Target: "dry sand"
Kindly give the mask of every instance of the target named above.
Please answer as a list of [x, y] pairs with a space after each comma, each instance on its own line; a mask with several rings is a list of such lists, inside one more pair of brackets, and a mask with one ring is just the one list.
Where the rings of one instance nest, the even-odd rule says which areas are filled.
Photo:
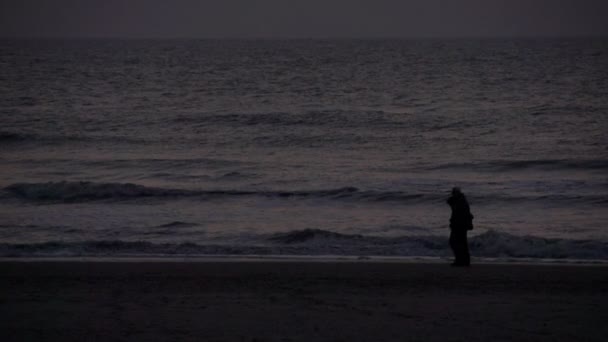
[[470, 268], [453, 268], [443, 264], [352, 262], [0, 262], [0, 341], [373, 341], [606, 341], [608, 337], [608, 266], [478, 264]]

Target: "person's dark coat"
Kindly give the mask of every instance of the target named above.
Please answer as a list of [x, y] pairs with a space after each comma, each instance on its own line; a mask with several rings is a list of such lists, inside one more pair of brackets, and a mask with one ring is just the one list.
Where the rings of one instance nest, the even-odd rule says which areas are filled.
[[454, 191], [449, 199], [448, 197], [447, 203], [451, 206], [452, 212], [450, 219], [450, 229], [460, 231], [464, 230], [465, 231], [473, 229], [473, 220], [474, 216], [471, 214], [469, 205], [467, 200], [465, 196], [459, 191]]
[[450, 219], [450, 227], [451, 231], [449, 241], [455, 257], [454, 263], [451, 265], [458, 266], [470, 266], [470, 258], [467, 239], [467, 231], [473, 229], [473, 216], [470, 211], [469, 205], [463, 193], [457, 188], [453, 188], [451, 197], [448, 198], [447, 203], [451, 206], [452, 212]]

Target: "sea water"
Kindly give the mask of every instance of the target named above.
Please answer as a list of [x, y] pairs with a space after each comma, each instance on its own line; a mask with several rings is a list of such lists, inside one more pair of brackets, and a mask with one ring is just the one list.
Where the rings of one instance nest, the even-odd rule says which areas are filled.
[[468, 197], [475, 219], [470, 241], [473, 256], [508, 258], [608, 259], [608, 39], [462, 40], [2, 40], [0, 54], [0, 256], [295, 255], [400, 256], [449, 257], [447, 238], [450, 210], [445, 201], [452, 187], [459, 186]]

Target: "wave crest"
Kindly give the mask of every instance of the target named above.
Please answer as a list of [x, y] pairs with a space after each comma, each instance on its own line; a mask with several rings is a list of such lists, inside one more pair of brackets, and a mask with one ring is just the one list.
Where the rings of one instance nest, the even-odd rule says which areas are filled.
[[300, 243], [316, 239], [327, 239], [338, 240], [359, 239], [364, 237], [361, 235], [356, 235], [342, 234], [324, 230], [318, 229], [307, 229], [303, 230], [292, 231], [287, 233], [280, 233], [276, 234], [269, 238], [270, 241], [289, 244], [294, 243]]

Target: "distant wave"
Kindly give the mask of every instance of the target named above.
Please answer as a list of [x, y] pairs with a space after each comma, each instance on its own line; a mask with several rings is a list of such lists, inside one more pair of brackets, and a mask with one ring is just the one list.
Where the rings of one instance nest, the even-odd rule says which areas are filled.
[[281, 126], [343, 126], [355, 127], [372, 125], [377, 126], [391, 125], [392, 127], [403, 125], [403, 123], [395, 119], [399, 114], [377, 110], [324, 109], [326, 110], [307, 111], [302, 113], [273, 112], [265, 113], [200, 113], [184, 115], [180, 115], [174, 118], [172, 122], [179, 123], [185, 123], [202, 126], [209, 125], [219, 125], [254, 126], [258, 125]]
[[[141, 198], [195, 198], [203, 200], [251, 196], [274, 198], [321, 199], [366, 202], [426, 203], [441, 202], [445, 200], [445, 195], [441, 193], [434, 194], [410, 193], [403, 191], [393, 191], [361, 190], [355, 187], [293, 191], [261, 191], [229, 189], [225, 190], [202, 190], [170, 189], [151, 187], [129, 183], [112, 183], [78, 182], [60, 181], [62, 182], [30, 183], [16, 183], [3, 188], [4, 197], [18, 198], [23, 200], [37, 201], [80, 202], [100, 200], [125, 200]], [[482, 195], [471, 198], [478, 203], [537, 201], [602, 204], [608, 202], [608, 197], [601, 195], [572, 196], [562, 195], [514, 196], [500, 195]]]
[[71, 182], [64, 181], [60, 182], [36, 183], [15, 183], [3, 189], [19, 198], [30, 200], [80, 201], [107, 199], [113, 198], [120, 199], [142, 197], [177, 196], [183, 196], [194, 195], [194, 193], [186, 190], [176, 190], [146, 187], [141, 185], [126, 183], [105, 183], [83, 182]]
[[91, 137], [80, 136], [72, 135], [41, 135], [32, 133], [28, 133], [20, 132], [21, 133], [14, 132], [0, 131], [0, 142], [20, 143], [37, 142], [52, 143], [81, 141], [96, 140]]
[[303, 191], [258, 191], [236, 190], [195, 190], [158, 188], [129, 183], [105, 183], [60, 181], [62, 182], [32, 183], [16, 183], [5, 187], [4, 191], [15, 197], [27, 200], [65, 201], [70, 202], [99, 200], [106, 199], [126, 199], [148, 197], [199, 197], [205, 199], [242, 196], [255, 196], [285, 198], [315, 198], [352, 199], [376, 201], [394, 200], [392, 201], [416, 199], [424, 196], [420, 194], [407, 194], [400, 192], [362, 191], [354, 187], [347, 187], [332, 189], [311, 190]]
[[7, 143], [18, 142], [30, 140], [34, 139], [34, 136], [27, 134], [10, 132], [0, 131], [0, 142]]
[[[145, 158], [123, 159], [87, 159], [53, 158], [26, 158], [28, 159], [8, 160], [5, 161], [22, 164], [29, 166], [46, 166], [50, 164], [59, 165], [66, 167], [70, 166], [85, 167], [110, 167], [114, 169], [131, 169], [135, 166], [139, 167], [154, 168], [165, 170], [170, 168], [179, 169], [190, 167], [221, 168], [235, 166], [245, 164], [245, 162], [234, 160], [211, 158]], [[242, 177], [252, 176], [244, 172], [231, 171], [219, 177], [226, 178], [244, 176]], [[165, 172], [166, 175], [178, 176], [180, 175], [173, 172]]]
[[[190, 243], [154, 243], [142, 241], [120, 241], [50, 242], [30, 244], [18, 244], [0, 243], [0, 256], [7, 257], [50, 256], [145, 256], [153, 255], [160, 256], [183, 255], [188, 256], [223, 255], [317, 255], [362, 256], [391, 256], [450, 257], [451, 255], [446, 238], [441, 236], [408, 236], [393, 238], [342, 234], [321, 230], [303, 230], [274, 235], [261, 242], [247, 243], [235, 245], [216, 244], [210, 245]], [[530, 236], [519, 236], [493, 231], [489, 231], [470, 238], [470, 247], [473, 255], [477, 257], [496, 258], [571, 259], [594, 260], [608, 260], [608, 242], [589, 240], [553, 239]]]
[[118, 135], [114, 136], [108, 135], [109, 136], [89, 135], [73, 135], [51, 134], [43, 134], [20, 132], [0, 131], [0, 142], [17, 144], [34, 143], [57, 144], [79, 142], [98, 142], [103, 141], [131, 143], [135, 143], [148, 142], [145, 139], [135, 138], [131, 136], [126, 136]]
[[540, 159], [536, 160], [500, 160], [469, 163], [450, 163], [433, 166], [426, 168], [428, 170], [455, 169], [464, 169], [482, 171], [491, 171], [500, 172], [532, 169], [551, 170], [608, 170], [608, 160], [602, 159], [589, 159], [585, 160], [567, 159]]

